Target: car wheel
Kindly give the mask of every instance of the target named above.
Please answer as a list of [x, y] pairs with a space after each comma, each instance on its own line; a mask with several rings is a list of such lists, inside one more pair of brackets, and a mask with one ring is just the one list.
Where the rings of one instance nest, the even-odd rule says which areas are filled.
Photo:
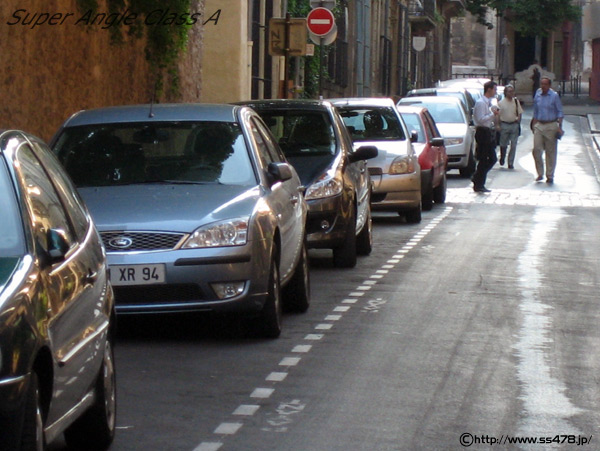
[[32, 372], [28, 393], [25, 406], [25, 412], [20, 449], [23, 451], [43, 451], [45, 448], [43, 428], [43, 420], [40, 396], [39, 383], [38, 377], [36, 373]]
[[428, 185], [424, 194], [422, 197], [422, 210], [429, 211], [433, 208], [433, 179], [432, 181], [433, 176], [431, 177], [430, 177], [428, 181]]
[[420, 203], [418, 207], [411, 210], [405, 212], [405, 217], [407, 222], [410, 223], [414, 224], [416, 223], [420, 223], [422, 218], [422, 211]]
[[284, 306], [287, 310], [292, 312], [303, 313], [308, 310], [310, 303], [310, 283], [308, 257], [306, 243], [303, 243], [301, 251], [301, 255], [293, 275], [283, 292], [284, 302]]
[[108, 448], [114, 439], [116, 420], [116, 380], [114, 362], [114, 355], [111, 340], [106, 339], [103, 360], [96, 383], [95, 392], [95, 403], [65, 431], [65, 439], [69, 447], [75, 449], [104, 450]]
[[282, 326], [282, 313], [281, 290], [278, 266], [275, 258], [273, 256], [271, 263], [268, 290], [265, 303], [261, 312], [257, 320], [257, 330], [259, 335], [266, 338], [277, 338], [281, 334]]
[[349, 225], [344, 238], [342, 245], [333, 249], [333, 263], [335, 267], [344, 268], [352, 268], [356, 266], [357, 260], [356, 237], [356, 211], [353, 205], [351, 215], [349, 219]]
[[438, 186], [433, 189], [433, 201], [437, 204], [441, 204], [445, 203], [446, 198], [447, 184], [447, 179], [445, 171]]
[[367, 218], [363, 227], [363, 228], [356, 238], [357, 242], [356, 244], [357, 254], [360, 255], [368, 255], [371, 253], [373, 244], [373, 229], [371, 212], [370, 207], [367, 210]]

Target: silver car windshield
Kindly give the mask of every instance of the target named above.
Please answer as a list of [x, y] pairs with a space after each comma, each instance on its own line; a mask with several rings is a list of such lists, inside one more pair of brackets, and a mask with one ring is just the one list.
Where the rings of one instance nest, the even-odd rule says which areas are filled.
[[25, 246], [22, 220], [18, 206], [15, 192], [9, 177], [8, 170], [4, 159], [0, 157], [0, 194], [0, 220], [0, 258], [21, 256], [25, 254]]
[[368, 108], [340, 107], [339, 110], [345, 124], [351, 135], [353, 142], [370, 141], [396, 141], [406, 139], [398, 117], [391, 108]]
[[127, 123], [89, 125], [65, 128], [53, 149], [77, 186], [81, 187], [152, 183], [214, 183], [230, 185], [256, 185], [256, 176], [241, 129], [235, 122], [195, 122]]

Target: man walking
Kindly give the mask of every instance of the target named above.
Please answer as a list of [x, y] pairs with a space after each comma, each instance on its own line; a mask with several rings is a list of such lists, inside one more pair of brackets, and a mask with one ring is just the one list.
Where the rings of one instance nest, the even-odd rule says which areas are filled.
[[502, 167], [505, 162], [507, 148], [510, 142], [510, 149], [508, 153], [508, 169], [514, 169], [514, 162], [516, 154], [517, 141], [520, 134], [520, 123], [523, 111], [520, 103], [516, 97], [514, 97], [515, 90], [513, 86], [509, 84], [505, 88], [504, 92], [505, 96], [498, 104], [499, 109], [500, 129], [500, 158], [499, 163]]
[[477, 101], [474, 108], [474, 123], [476, 127], [475, 138], [477, 146], [476, 151], [478, 162], [475, 173], [472, 178], [474, 192], [486, 193], [491, 191], [485, 187], [487, 174], [497, 161], [496, 151], [495, 132], [494, 125], [497, 120], [499, 112], [498, 107], [491, 104], [491, 99], [496, 96], [497, 89], [497, 85], [494, 81], [489, 81], [484, 84], [484, 96]]
[[546, 166], [545, 170], [546, 180], [547, 184], [552, 184], [554, 180], [554, 174], [556, 166], [557, 152], [557, 142], [563, 135], [562, 123], [564, 118], [561, 100], [557, 92], [551, 89], [551, 80], [547, 77], [542, 77], [541, 82], [541, 89], [535, 94], [534, 101], [532, 126], [534, 133], [534, 144], [533, 153], [537, 174], [536, 181], [542, 181], [544, 173], [544, 164], [543, 153], [545, 153]]

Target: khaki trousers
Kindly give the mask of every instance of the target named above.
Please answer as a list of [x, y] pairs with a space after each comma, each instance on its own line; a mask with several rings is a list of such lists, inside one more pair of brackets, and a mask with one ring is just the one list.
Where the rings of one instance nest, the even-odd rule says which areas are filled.
[[545, 174], [547, 179], [553, 179], [556, 166], [557, 154], [557, 133], [559, 129], [558, 122], [553, 122], [544, 124], [537, 122], [534, 127], [534, 141], [533, 156], [535, 163], [537, 173], [540, 177], [544, 175], [544, 162], [543, 155], [545, 152], [545, 160], [546, 166]]

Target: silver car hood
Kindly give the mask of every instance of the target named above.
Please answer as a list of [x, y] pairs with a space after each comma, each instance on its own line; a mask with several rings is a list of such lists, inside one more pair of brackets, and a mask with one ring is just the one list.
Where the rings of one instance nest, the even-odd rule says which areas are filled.
[[87, 205], [99, 231], [120, 230], [168, 231], [190, 233], [201, 225], [220, 220], [251, 215], [261, 194], [260, 186], [206, 185], [134, 185], [80, 188], [79, 191]]

